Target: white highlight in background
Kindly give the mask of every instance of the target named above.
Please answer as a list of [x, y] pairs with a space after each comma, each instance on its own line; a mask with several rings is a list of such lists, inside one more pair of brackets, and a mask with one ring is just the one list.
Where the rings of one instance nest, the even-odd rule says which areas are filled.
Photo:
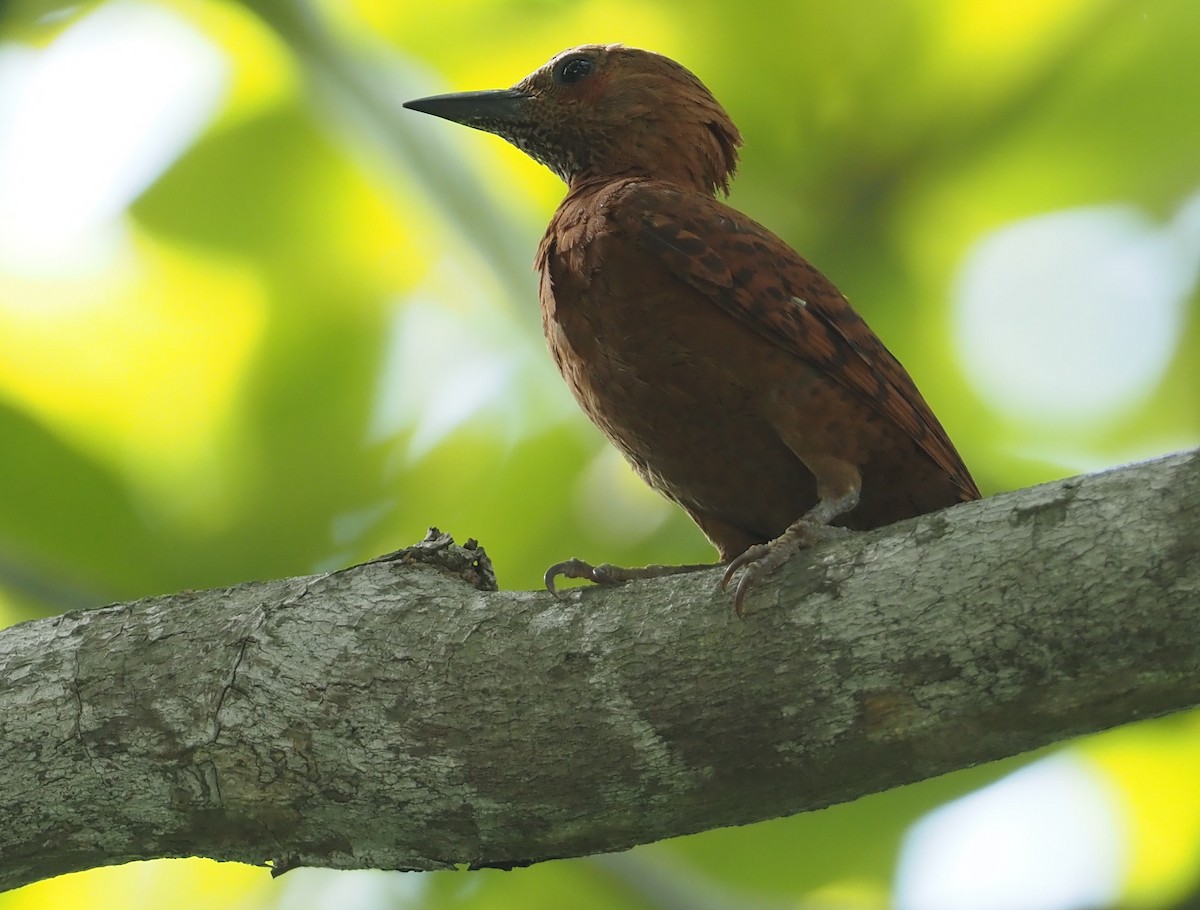
[[1187, 302], [1194, 290], [1200, 267], [1200, 196], [1196, 194], [1163, 226], [1131, 207], [1117, 206], [1072, 210], [1040, 216], [1007, 226], [982, 240], [966, 260], [958, 287], [958, 344], [965, 373], [980, 395], [998, 410], [1016, 417], [1056, 423], [1087, 423], [1134, 407], [1151, 394], [1168, 366], [1180, 340]]
[[0, 268], [29, 275], [84, 269], [105, 263], [121, 240], [120, 217], [128, 205], [174, 161], [211, 119], [226, 95], [230, 65], [221, 51], [183, 19], [162, 8], [132, 1], [106, 4], [72, 25], [44, 50], [11, 43], [0, 46]]
[[1039, 761], [983, 789], [932, 812], [912, 827], [902, 847], [895, 893], [897, 910], [1077, 910], [1114, 904], [1125, 880], [1128, 849], [1123, 833], [1125, 823], [1116, 794], [1079, 759], [1064, 755]]
[[480, 411], [505, 415], [515, 421], [515, 414], [508, 413], [511, 388], [518, 368], [519, 353], [504, 347], [493, 332], [479, 331], [478, 324], [416, 295], [396, 311], [368, 439], [374, 443], [412, 427], [406, 458], [415, 462]]

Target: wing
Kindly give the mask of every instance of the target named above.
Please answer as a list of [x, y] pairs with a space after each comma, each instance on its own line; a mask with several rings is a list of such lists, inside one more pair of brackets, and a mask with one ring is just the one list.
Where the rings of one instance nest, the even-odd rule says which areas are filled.
[[619, 203], [609, 207], [610, 226], [658, 258], [678, 278], [756, 332], [842, 384], [909, 437], [950, 477], [966, 499], [978, 499], [980, 492], [947, 435], [903, 367], [827, 278], [770, 231], [715, 199], [658, 182], [639, 180], [626, 183]]

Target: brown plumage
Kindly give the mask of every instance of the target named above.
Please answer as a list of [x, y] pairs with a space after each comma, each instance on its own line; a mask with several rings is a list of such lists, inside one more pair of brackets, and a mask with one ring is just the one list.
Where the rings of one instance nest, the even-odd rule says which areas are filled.
[[[864, 530], [980, 497], [973, 479], [909, 376], [832, 283], [773, 233], [714, 198], [733, 175], [741, 136], [721, 106], [693, 74], [667, 57], [618, 45], [590, 45], [567, 50], [508, 90], [435, 96], [405, 106], [498, 134], [556, 172], [570, 186], [536, 253], [544, 329], [552, 356], [583, 410], [621, 451], [646, 482], [683, 507], [717, 548], [727, 568], [723, 584], [742, 571], [734, 602], [740, 615], [747, 586], [800, 549], [826, 536], [830, 524]], [[679, 571], [690, 566], [629, 569], [567, 560], [546, 572], [550, 589], [557, 575], [609, 582]]]

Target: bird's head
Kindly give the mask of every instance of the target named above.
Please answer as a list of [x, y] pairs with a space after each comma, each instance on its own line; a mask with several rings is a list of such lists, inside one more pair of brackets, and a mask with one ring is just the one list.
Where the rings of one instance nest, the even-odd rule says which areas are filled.
[[569, 184], [593, 177], [648, 176], [711, 193], [719, 188], [725, 191], [736, 166], [740, 134], [723, 108], [696, 76], [679, 64], [659, 54], [620, 45], [586, 45], [564, 51], [509, 89], [440, 95], [407, 102], [403, 106], [499, 135], [554, 171]]

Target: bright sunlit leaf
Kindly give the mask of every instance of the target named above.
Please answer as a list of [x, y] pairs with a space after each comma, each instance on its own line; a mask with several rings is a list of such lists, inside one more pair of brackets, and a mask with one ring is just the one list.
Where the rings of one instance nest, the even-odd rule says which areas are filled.
[[24, 402], [68, 437], [124, 468], [162, 509], [206, 523], [220, 521], [233, 491], [223, 485], [218, 464], [222, 424], [264, 324], [262, 288], [246, 265], [199, 256], [131, 233], [122, 248], [119, 268], [112, 267], [99, 275], [38, 282], [0, 275], [0, 334], [6, 341], [5, 357], [0, 358], [0, 396]]
[[1115, 731], [1084, 742], [1078, 749], [1108, 781], [1121, 802], [1126, 821], [1131, 854], [1122, 898], [1132, 907], [1169, 908], [1195, 890], [1200, 880], [1200, 789], [1195, 784], [1200, 775], [1200, 713], [1193, 712], [1177, 719]]
[[204, 858], [131, 863], [60, 876], [0, 897], [0, 905], [6, 910], [47, 910], [51, 908], [99, 908], [170, 907], [174, 910], [246, 910], [262, 906], [274, 887], [267, 870], [237, 863], [218, 863]]

